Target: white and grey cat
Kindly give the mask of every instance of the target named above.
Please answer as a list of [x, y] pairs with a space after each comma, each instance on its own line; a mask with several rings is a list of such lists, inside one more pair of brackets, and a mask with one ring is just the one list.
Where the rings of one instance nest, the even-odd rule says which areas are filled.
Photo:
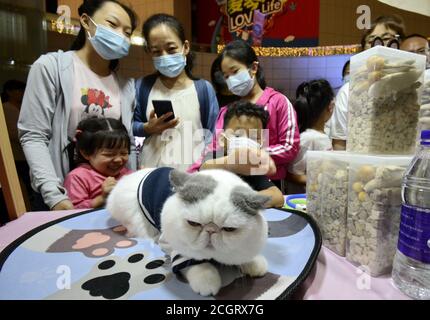
[[[160, 220], [161, 231], [156, 228], [146, 217], [136, 195], [139, 188], [148, 175], [159, 169], [143, 169], [121, 179], [112, 191], [107, 201], [107, 209], [115, 219], [122, 223], [128, 229], [128, 236], [150, 238], [160, 243], [165, 243], [172, 251], [190, 259], [206, 261], [188, 267], [180, 271], [195, 292], [205, 296], [217, 294], [221, 287], [221, 277], [216, 266], [207, 260], [212, 260], [227, 265], [238, 265], [244, 274], [254, 277], [263, 276], [267, 271], [267, 261], [260, 253], [266, 242], [268, 233], [268, 227], [262, 211], [270, 198], [259, 194], [237, 176], [224, 170], [209, 170], [191, 174], [175, 170], [170, 171], [166, 177], [168, 185], [172, 187], [173, 194], [168, 197], [162, 206]], [[152, 188], [158, 188], [164, 181], [154, 181]]]

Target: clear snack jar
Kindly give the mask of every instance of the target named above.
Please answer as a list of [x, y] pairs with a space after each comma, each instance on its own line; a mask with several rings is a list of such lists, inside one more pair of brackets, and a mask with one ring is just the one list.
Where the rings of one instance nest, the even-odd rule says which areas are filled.
[[324, 151], [307, 151], [307, 212], [314, 217], [318, 224], [322, 233], [323, 245], [341, 256], [345, 256], [346, 236], [346, 229], [348, 198], [348, 162], [350, 157], [346, 152]]
[[416, 137], [426, 61], [426, 56], [415, 54], [381, 46], [377, 46], [351, 57], [351, 77], [348, 108], [348, 130], [347, 151], [364, 154], [385, 154], [406, 155], [414, 153], [416, 141]]
[[417, 145], [421, 144], [420, 143], [420, 136], [422, 131], [425, 130], [430, 130], [430, 69], [425, 71], [425, 73], [423, 91], [419, 116], [419, 124], [417, 134], [418, 138], [417, 139]]
[[372, 156], [356, 154], [350, 161], [349, 170], [349, 180], [347, 226], [346, 255], [347, 260], [361, 267], [372, 276], [378, 276], [390, 272], [396, 250], [399, 229], [401, 208], [401, 187], [403, 175], [412, 158], [411, 156]]

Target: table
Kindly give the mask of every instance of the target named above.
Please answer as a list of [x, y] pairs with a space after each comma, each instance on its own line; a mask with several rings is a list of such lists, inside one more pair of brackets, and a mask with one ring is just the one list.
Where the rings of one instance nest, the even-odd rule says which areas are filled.
[[[323, 246], [318, 257], [317, 262], [313, 270], [303, 285], [296, 293], [294, 299], [315, 300], [324, 300], [335, 299], [353, 300], [360, 299], [373, 300], [386, 299], [405, 300], [409, 298], [400, 292], [394, 285], [389, 274], [378, 278], [371, 277], [344, 259]], [[84, 210], [71, 210], [69, 211], [45, 212], [30, 212], [0, 228], [0, 252], [16, 239], [33, 229], [48, 222], [79, 212]]]

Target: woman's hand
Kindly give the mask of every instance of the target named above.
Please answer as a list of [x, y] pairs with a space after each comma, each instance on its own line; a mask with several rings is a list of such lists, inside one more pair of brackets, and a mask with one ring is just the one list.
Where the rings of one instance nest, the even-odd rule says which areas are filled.
[[150, 114], [149, 120], [148, 122], [144, 124], [144, 130], [148, 135], [157, 134], [161, 134], [164, 130], [168, 129], [173, 128], [179, 123], [179, 118], [176, 118], [167, 122], [165, 122], [166, 119], [173, 115], [173, 113], [171, 112], [165, 114], [158, 118], [157, 117], [154, 110], [152, 110]]
[[117, 183], [116, 179], [113, 177], [107, 177], [102, 184], [102, 196], [106, 199], [110, 193]]
[[73, 210], [74, 208], [73, 204], [70, 200], [66, 199], [67, 200], [63, 200], [56, 204], [51, 210], [52, 211], [70, 210]]

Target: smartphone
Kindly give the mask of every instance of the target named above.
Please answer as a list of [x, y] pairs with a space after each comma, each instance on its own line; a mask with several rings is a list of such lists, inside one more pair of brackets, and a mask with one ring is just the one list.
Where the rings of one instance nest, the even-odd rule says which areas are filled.
[[170, 112], [174, 113], [171, 116], [164, 120], [166, 121], [163, 122], [167, 122], [174, 119], [175, 117], [172, 104], [170, 100], [152, 100], [153, 106], [157, 117], [160, 117], [165, 114]]

